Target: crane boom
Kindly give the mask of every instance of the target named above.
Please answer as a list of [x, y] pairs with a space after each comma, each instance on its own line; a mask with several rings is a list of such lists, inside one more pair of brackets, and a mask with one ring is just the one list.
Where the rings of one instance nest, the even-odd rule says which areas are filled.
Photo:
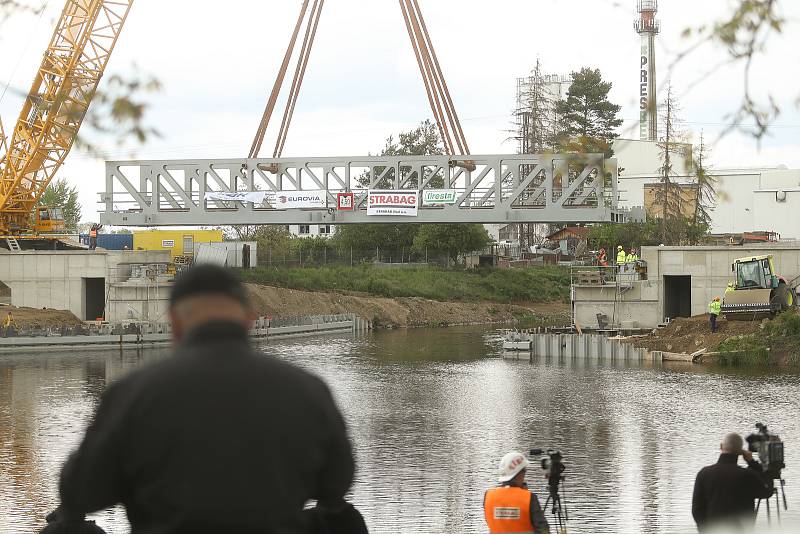
[[127, 16], [133, 0], [67, 0], [16, 124], [8, 135], [6, 152], [0, 157], [0, 235], [14, 235], [38, 230], [32, 220], [32, 215], [39, 199], [68, 154], [73, 144]]

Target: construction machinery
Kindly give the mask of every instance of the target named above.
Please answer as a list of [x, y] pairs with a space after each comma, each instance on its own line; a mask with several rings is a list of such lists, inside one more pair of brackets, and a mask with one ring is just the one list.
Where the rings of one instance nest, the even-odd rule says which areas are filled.
[[759, 255], [735, 259], [731, 268], [734, 278], [733, 286], [726, 291], [721, 308], [721, 312], [727, 319], [740, 320], [750, 320], [770, 316], [793, 308], [797, 301], [797, 285], [800, 281], [800, 277], [788, 280], [778, 275], [772, 255]]
[[0, 228], [0, 237], [8, 243], [30, 244], [53, 241], [52, 247], [57, 244], [53, 238], [41, 234], [64, 231], [64, 223], [61, 209], [37, 205], [42, 195], [70, 151], [127, 16], [133, 0], [67, 0], [14, 128], [5, 136], [0, 125]]

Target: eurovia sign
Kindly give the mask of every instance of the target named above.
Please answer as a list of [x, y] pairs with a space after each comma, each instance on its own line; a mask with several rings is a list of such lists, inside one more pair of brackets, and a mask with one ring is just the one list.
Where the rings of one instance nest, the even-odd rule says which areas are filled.
[[327, 206], [327, 192], [323, 190], [306, 190], [302, 191], [277, 191], [275, 195], [275, 205], [276, 209], [284, 209], [323, 208]]

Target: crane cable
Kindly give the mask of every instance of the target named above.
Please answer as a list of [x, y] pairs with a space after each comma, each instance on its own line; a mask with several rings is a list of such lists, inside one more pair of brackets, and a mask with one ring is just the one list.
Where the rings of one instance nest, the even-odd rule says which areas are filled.
[[309, 0], [304, 0], [295, 28], [281, 66], [265, 109], [255, 137], [249, 153], [249, 158], [256, 158], [262, 146], [268, 124], [277, 101], [294, 48], [298, 36], [309, 4]]
[[427, 64], [422, 58], [422, 53], [421, 48], [424, 43], [419, 41], [416, 33], [409, 17], [408, 7], [404, 0], [400, 0], [400, 5], [403, 15], [406, 27], [423, 80], [424, 85], [431, 109], [438, 127], [439, 133], [447, 153], [452, 154], [453, 152], [452, 140], [446, 127], [446, 123], [442, 114], [442, 110], [438, 100], [438, 95], [435, 91], [432, 81], [426, 68]]
[[315, 0], [313, 5], [300, 54], [296, 67], [293, 81], [289, 96], [282, 120], [281, 125], [273, 154], [273, 158], [280, 158], [288, 133], [289, 126], [291, 122], [310, 55], [319, 22], [324, 0]]
[[420, 34], [425, 40], [430, 53], [428, 60], [430, 65], [434, 70], [436, 74], [442, 98], [445, 104], [445, 108], [461, 154], [466, 155], [470, 154], [466, 139], [444, 76], [424, 19], [419, 5], [417, 0], [411, 0], [415, 8], [418, 20], [422, 30]]
[[[420, 71], [430, 106], [446, 151], [450, 155], [456, 154], [469, 155], [470, 151], [459, 119], [419, 5], [418, 0], [399, 0], [406, 27]], [[268, 125], [277, 102], [285, 77], [303, 22], [306, 21], [304, 38], [296, 65], [293, 79], [273, 153], [273, 158], [279, 158], [284, 147], [317, 30], [323, 6], [325, 0], [314, 0], [309, 16], [306, 20], [310, 0], [304, 0], [295, 28], [258, 128], [249, 153], [249, 158], [257, 158], [263, 143]]]

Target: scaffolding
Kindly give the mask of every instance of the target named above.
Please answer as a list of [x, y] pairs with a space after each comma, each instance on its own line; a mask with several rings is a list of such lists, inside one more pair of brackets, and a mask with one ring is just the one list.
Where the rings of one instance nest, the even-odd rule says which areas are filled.
[[[572, 80], [570, 75], [542, 74], [539, 60], [529, 76], [517, 78], [515, 118], [516, 127], [515, 138], [518, 143], [518, 153], [523, 154], [541, 153], [553, 150], [559, 122], [557, 107], [558, 102], [565, 99]], [[520, 247], [526, 249], [532, 245], [543, 244], [545, 236], [550, 234], [553, 228], [551, 224], [531, 223], [521, 223], [501, 228], [501, 232], [515, 235]]]

